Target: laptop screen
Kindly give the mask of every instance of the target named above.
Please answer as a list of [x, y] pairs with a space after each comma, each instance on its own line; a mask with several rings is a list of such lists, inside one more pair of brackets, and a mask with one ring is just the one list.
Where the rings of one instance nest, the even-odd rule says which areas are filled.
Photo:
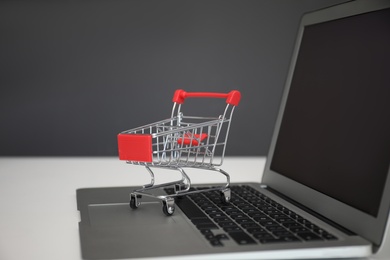
[[285, 108], [270, 167], [273, 171], [373, 216], [377, 215], [389, 167], [390, 153], [390, 8], [307, 26], [304, 29]]

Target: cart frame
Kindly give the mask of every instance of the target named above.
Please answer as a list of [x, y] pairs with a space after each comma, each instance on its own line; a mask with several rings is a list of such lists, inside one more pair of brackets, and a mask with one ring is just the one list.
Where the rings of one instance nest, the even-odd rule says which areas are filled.
[[[173, 106], [170, 118], [121, 132], [118, 137], [119, 158], [129, 164], [144, 166], [150, 174], [151, 182], [130, 193], [130, 208], [135, 209], [141, 205], [142, 196], [155, 198], [161, 201], [163, 205], [162, 209], [165, 215], [170, 216], [175, 212], [175, 198], [202, 192], [219, 191], [222, 203], [228, 204], [231, 198], [230, 183], [230, 177], [228, 173], [216, 166], [221, 166], [223, 162], [231, 121], [235, 107], [239, 104], [241, 97], [240, 91], [234, 90], [226, 94], [222, 93], [198, 92], [186, 92], [182, 90], [176, 90], [173, 99]], [[227, 104], [222, 115], [214, 117], [184, 116], [180, 108], [187, 98], [225, 98]], [[220, 186], [199, 190], [191, 190], [191, 180], [183, 168], [189, 168], [219, 172], [226, 177], [226, 182]], [[180, 171], [181, 179], [174, 181], [159, 184], [155, 184], [155, 175], [151, 168], [160, 168]], [[167, 186], [174, 186], [174, 194], [156, 196], [148, 191]]]

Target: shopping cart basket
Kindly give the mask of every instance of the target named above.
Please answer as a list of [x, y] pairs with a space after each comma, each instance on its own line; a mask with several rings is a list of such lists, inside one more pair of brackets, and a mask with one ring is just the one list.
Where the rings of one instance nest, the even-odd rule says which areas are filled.
[[[239, 104], [241, 96], [240, 92], [235, 90], [228, 93], [188, 92], [177, 90], [174, 94], [171, 118], [121, 132], [118, 136], [119, 159], [131, 164], [145, 166], [151, 177], [151, 181], [140, 189], [134, 190], [130, 195], [130, 208], [135, 209], [140, 206], [142, 196], [152, 197], [161, 200], [163, 205], [163, 212], [168, 216], [173, 214], [175, 209], [175, 198], [180, 196], [209, 191], [219, 191], [223, 203], [228, 203], [231, 197], [230, 186], [230, 178], [228, 173], [217, 167], [222, 165], [232, 117], [235, 107]], [[222, 114], [216, 117], [186, 116], [181, 112], [181, 107], [187, 98], [225, 98], [227, 104]], [[191, 189], [191, 180], [183, 169], [187, 167], [218, 172], [226, 176], [226, 181], [223, 185], [201, 190]], [[154, 174], [151, 168], [162, 168], [176, 170], [181, 173], [181, 180], [159, 184], [155, 184]], [[146, 191], [167, 186], [173, 186], [174, 194], [157, 196]]]

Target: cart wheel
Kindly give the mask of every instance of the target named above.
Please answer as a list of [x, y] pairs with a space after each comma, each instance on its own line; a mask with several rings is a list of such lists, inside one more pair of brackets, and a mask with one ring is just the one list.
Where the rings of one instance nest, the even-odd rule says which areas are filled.
[[140, 203], [140, 202], [137, 200], [143, 196], [139, 195], [131, 194], [130, 203], [130, 208], [135, 209], [137, 209], [139, 207]]
[[163, 213], [167, 216], [171, 216], [174, 212], [175, 210], [174, 199], [170, 198], [171, 199], [163, 200], [163, 209], [162, 207]]
[[220, 191], [220, 195], [221, 201], [223, 204], [229, 204], [231, 197], [231, 192], [230, 188], [226, 188], [226, 189]]

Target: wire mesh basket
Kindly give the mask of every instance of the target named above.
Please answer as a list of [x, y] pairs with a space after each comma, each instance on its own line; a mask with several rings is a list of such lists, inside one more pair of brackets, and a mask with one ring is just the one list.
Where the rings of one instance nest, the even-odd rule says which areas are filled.
[[[125, 160], [128, 164], [141, 165], [147, 169], [151, 177], [151, 182], [145, 185], [140, 189], [133, 191], [130, 195], [130, 207], [134, 209], [139, 208], [142, 195], [160, 199], [163, 204], [163, 212], [167, 215], [173, 215], [175, 208], [174, 198], [180, 196], [201, 192], [216, 190], [220, 191], [222, 201], [227, 204], [230, 199], [230, 179], [229, 174], [217, 167], [222, 165], [232, 117], [235, 107], [239, 104], [241, 96], [240, 92], [235, 90], [228, 93], [188, 92], [177, 90], [173, 98], [173, 106], [170, 118], [121, 132], [118, 136], [118, 147], [120, 160]], [[191, 116], [185, 116], [181, 111], [181, 107], [187, 98], [226, 98], [226, 106], [222, 114], [215, 117]], [[183, 169], [187, 167], [220, 172], [227, 178], [224, 185], [200, 191], [192, 191], [190, 178]], [[176, 181], [155, 185], [154, 180], [153, 166], [180, 171], [182, 179]], [[145, 191], [174, 185], [174, 194], [158, 196]]]

